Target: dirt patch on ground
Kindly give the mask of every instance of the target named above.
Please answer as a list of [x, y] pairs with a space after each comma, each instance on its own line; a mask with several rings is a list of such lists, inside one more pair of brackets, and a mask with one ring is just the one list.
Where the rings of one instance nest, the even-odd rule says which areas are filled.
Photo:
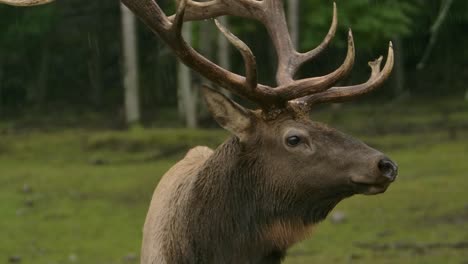
[[445, 224], [456, 225], [460, 225], [468, 223], [468, 204], [461, 210], [454, 211], [444, 215], [431, 218], [427, 219], [426, 217], [424, 220], [425, 222], [431, 224]]
[[356, 242], [354, 245], [359, 248], [364, 249], [375, 251], [387, 251], [391, 250], [404, 251], [411, 251], [420, 254], [424, 254], [430, 251], [442, 249], [467, 250], [468, 248], [468, 241], [460, 241], [462, 242], [448, 243], [414, 243], [404, 242], [386, 243]]

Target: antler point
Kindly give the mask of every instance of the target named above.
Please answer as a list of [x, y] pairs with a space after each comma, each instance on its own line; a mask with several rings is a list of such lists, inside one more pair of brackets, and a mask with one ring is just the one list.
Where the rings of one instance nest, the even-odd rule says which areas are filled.
[[376, 59], [372, 61], [369, 61], [368, 64], [371, 68], [372, 67], [375, 65], [377, 65], [381, 64], [382, 60], [383, 60], [383, 56], [382, 55], [380, 56]]
[[349, 28], [348, 33], [348, 41], [350, 44], [354, 43], [353, 33], [352, 32], [351, 28]]

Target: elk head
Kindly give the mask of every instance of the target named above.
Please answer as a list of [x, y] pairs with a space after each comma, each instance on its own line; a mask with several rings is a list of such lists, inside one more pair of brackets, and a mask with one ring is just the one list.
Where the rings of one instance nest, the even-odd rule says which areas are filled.
[[[347, 55], [342, 65], [327, 75], [296, 80], [294, 77], [301, 65], [317, 57], [328, 45], [336, 32], [337, 24], [336, 3], [333, 9], [333, 20], [327, 36], [317, 48], [304, 53], [296, 51], [289, 36], [282, 0], [214, 0], [206, 2], [198, 2], [191, 0], [180, 0], [176, 14], [170, 17], [166, 16], [154, 0], [121, 0], [172, 48], [181, 61], [214, 83], [242, 97], [258, 104], [260, 109], [255, 111], [249, 110], [237, 104], [217, 91], [204, 87], [205, 99], [212, 114], [220, 125], [234, 134], [246, 148], [250, 148], [264, 164], [268, 164], [272, 177], [272, 183], [279, 184], [289, 182], [288, 189], [294, 183], [299, 190], [310, 193], [311, 189], [315, 189], [316, 193], [341, 192], [346, 196], [355, 193], [373, 194], [383, 192], [396, 177], [397, 167], [392, 161], [379, 152], [352, 138], [322, 124], [311, 121], [307, 115], [315, 104], [347, 100], [371, 91], [381, 85], [389, 76], [393, 67], [394, 58], [391, 42], [389, 47], [387, 60], [385, 66], [381, 68], [382, 57], [370, 62], [371, 74], [367, 82], [357, 85], [341, 87], [334, 85], [349, 73], [353, 66], [355, 53], [352, 32], [349, 30]], [[222, 15], [240, 16], [257, 20], [266, 27], [275, 47], [278, 58], [278, 64], [276, 76], [277, 87], [271, 87], [257, 82], [257, 67], [255, 58], [250, 48], [216, 20], [217, 27], [240, 52], [245, 62], [245, 78], [220, 67], [202, 56], [185, 42], [180, 34], [184, 21], [213, 18]]]

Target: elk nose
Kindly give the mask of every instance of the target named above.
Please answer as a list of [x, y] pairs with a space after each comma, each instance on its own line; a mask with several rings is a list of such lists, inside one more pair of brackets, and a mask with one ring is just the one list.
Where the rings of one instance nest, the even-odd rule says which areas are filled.
[[384, 158], [380, 160], [378, 164], [378, 167], [383, 176], [387, 178], [391, 181], [394, 181], [398, 173], [398, 167], [394, 162], [387, 158]]

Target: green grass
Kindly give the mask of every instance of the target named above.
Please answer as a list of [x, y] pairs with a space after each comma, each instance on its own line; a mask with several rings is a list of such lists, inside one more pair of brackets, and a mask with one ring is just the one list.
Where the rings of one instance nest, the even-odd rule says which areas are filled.
[[[104, 130], [58, 129], [51, 132], [43, 132], [39, 129], [29, 133], [24, 130], [3, 133], [0, 138], [0, 263], [7, 263], [10, 256], [20, 256], [23, 263], [47, 264], [72, 263], [98, 264], [125, 263], [139, 263], [133, 258], [139, 254], [142, 226], [152, 193], [161, 175], [182, 156], [185, 150], [196, 145], [217, 146], [228, 134], [219, 130], [137, 129], [127, 132], [120, 132]], [[401, 132], [397, 126], [400, 114], [387, 115], [384, 120], [370, 122], [390, 130], [383, 133], [368, 131], [370, 109], [364, 107], [354, 109], [337, 118], [326, 112], [319, 112], [317, 117], [349, 131], [389, 154], [400, 166], [400, 177], [385, 194], [376, 196], [355, 196], [341, 203], [335, 210], [346, 213], [346, 222], [334, 225], [328, 219], [318, 226], [313, 236], [290, 250], [286, 263], [465, 263], [468, 258], [468, 150], [468, 130], [460, 128], [455, 137], [442, 125], [430, 130], [426, 129], [439, 117], [434, 113], [427, 113], [427, 109], [414, 110], [411, 116], [403, 116], [402, 120], [415, 127], [411, 133]], [[466, 109], [452, 114], [457, 126], [468, 120]], [[31, 187], [31, 191], [24, 191], [25, 186]]]
[[[0, 259], [7, 260], [9, 256], [19, 255], [25, 263], [67, 263], [70, 256], [76, 256], [80, 263], [120, 263], [122, 258], [129, 254], [137, 254], [139, 250], [140, 233], [151, 194], [159, 178], [180, 156], [180, 152], [163, 159], [151, 159], [153, 153], [163, 152], [169, 146], [180, 144], [187, 147], [192, 146], [190, 142], [205, 138], [205, 142], [221, 141], [225, 133], [217, 131], [209, 132], [170, 130], [145, 132], [139, 131], [130, 133], [114, 132], [87, 132], [75, 130], [55, 133], [40, 133], [2, 136], [0, 151], [0, 210], [1, 214], [0, 223], [2, 238], [0, 242]], [[25, 185], [30, 186], [31, 193], [22, 191]], [[150, 144], [142, 149], [143, 142]], [[96, 159], [102, 162], [96, 165]]]

